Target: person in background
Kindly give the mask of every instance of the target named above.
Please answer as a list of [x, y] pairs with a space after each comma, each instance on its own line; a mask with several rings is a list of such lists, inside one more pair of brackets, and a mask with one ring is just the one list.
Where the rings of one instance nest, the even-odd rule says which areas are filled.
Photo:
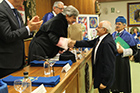
[[137, 37], [138, 35], [139, 33], [140, 35], [139, 30], [137, 27], [133, 27], [135, 28], [131, 28], [133, 29], [133, 34], [132, 35], [135, 39], [139, 38]]
[[66, 39], [67, 35], [67, 32], [68, 24], [72, 24], [72, 23], [76, 22], [76, 17], [78, 16], [79, 12], [76, 8], [71, 5], [69, 6], [67, 6], [62, 13], [60, 13], [56, 16], [52, 18], [52, 19], [48, 21], [42, 26], [41, 27], [31, 42], [29, 48], [29, 52], [28, 63], [33, 60], [37, 60], [38, 58], [34, 55], [38, 55], [41, 56], [45, 58], [47, 56], [49, 58], [53, 58], [58, 52], [63, 50], [62, 48], [58, 46], [59, 44], [60, 39], [62, 39], [59, 37], [65, 37]]
[[43, 24], [42, 25], [49, 20], [55, 16], [63, 11], [64, 7], [64, 3], [60, 1], [56, 1], [56, 3], [55, 1], [52, 9], [54, 10], [52, 12], [46, 13], [42, 19], [43, 20]]
[[98, 88], [99, 92], [100, 93], [109, 93], [109, 90], [113, 83], [115, 79], [115, 66], [116, 54], [117, 50], [116, 49], [116, 45], [113, 39], [111, 34], [110, 33], [112, 29], [111, 24], [109, 21], [101, 21], [96, 29], [97, 31], [97, 35], [100, 36], [92, 40], [87, 41], [87, 40], [78, 41], [74, 40], [70, 40], [68, 45], [70, 48], [77, 47], [91, 47], [93, 48], [92, 55], [92, 71], [94, 82], [94, 88]]
[[24, 24], [20, 14], [16, 9], [17, 8], [23, 4], [23, 0], [3, 0], [1, 4], [0, 2], [0, 78], [1, 78], [5, 76], [22, 68], [23, 68], [24, 64], [25, 64], [24, 57], [24, 39], [29, 37], [32, 33], [33, 30], [39, 29], [43, 21], [43, 20], [40, 21], [38, 16], [33, 17], [30, 21], [29, 21], [27, 26], [24, 26]]
[[137, 51], [136, 46], [137, 42], [130, 33], [125, 30], [126, 24], [126, 19], [122, 16], [118, 16], [115, 21], [116, 27], [116, 31], [112, 33], [112, 35], [115, 41], [117, 37], [120, 37], [131, 47], [127, 49], [122, 49], [122, 47], [121, 46], [117, 47], [117, 52], [118, 52], [116, 56], [115, 69], [115, 81], [112, 87], [111, 88], [112, 93], [121, 93], [119, 92], [127, 93], [131, 93], [131, 78], [130, 69], [129, 56], [134, 55]]
[[[139, 42], [138, 36], [140, 34], [139, 32], [139, 29], [137, 27], [133, 27], [133, 28], [132, 27], [130, 32], [134, 38], [137, 40], [137, 43]], [[139, 51], [134, 56], [131, 56], [130, 61], [135, 61], [135, 62], [139, 62]], [[139, 47], [136, 47], [139, 48]], [[138, 45], [138, 44], [137, 44]]]
[[138, 43], [137, 42], [137, 47], [138, 51], [136, 55], [134, 55], [134, 60], [136, 63], [140, 63], [140, 32], [137, 36], [137, 39], [136, 39]]

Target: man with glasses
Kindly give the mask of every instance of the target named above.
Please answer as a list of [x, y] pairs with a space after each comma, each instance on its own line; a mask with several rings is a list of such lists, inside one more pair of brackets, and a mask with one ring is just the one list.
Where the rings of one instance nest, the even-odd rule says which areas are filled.
[[117, 52], [118, 52], [116, 56], [115, 71], [115, 81], [111, 89], [112, 93], [121, 93], [119, 92], [127, 93], [131, 93], [131, 76], [130, 71], [129, 56], [130, 56], [136, 53], [136, 47], [137, 41], [133, 38], [131, 34], [125, 30], [126, 24], [126, 19], [122, 16], [118, 16], [116, 19], [116, 23], [115, 21], [116, 26], [116, 30], [112, 35], [115, 41], [117, 37], [121, 37], [130, 47], [131, 48], [123, 49], [122, 48], [120, 45], [117, 47]]
[[111, 23], [108, 21], [101, 21], [96, 29], [97, 31], [97, 35], [100, 36], [92, 40], [86, 41], [87, 40], [77, 41], [73, 40], [69, 41], [68, 47], [69, 46], [71, 48], [75, 46], [76, 47], [91, 47], [93, 48], [92, 55], [92, 71], [94, 83], [94, 88], [98, 88], [99, 89], [99, 93], [109, 93], [109, 90], [113, 83], [115, 79], [115, 68], [116, 50], [116, 46], [111, 34], [110, 33], [112, 30]]
[[64, 7], [64, 3], [60, 1], [56, 1], [55, 3], [54, 1], [53, 10], [53, 11], [46, 14], [45, 15], [42, 19], [43, 21], [42, 25], [49, 20], [55, 16], [63, 11]]

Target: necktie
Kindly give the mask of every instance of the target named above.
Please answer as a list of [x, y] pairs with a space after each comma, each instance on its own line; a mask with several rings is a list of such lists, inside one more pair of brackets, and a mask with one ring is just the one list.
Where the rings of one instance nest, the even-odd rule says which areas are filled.
[[20, 28], [21, 27], [21, 23], [19, 18], [17, 9], [13, 9], [14, 12], [17, 20], [19, 24]]
[[119, 36], [120, 32], [119, 34], [118, 32], [116, 36]]

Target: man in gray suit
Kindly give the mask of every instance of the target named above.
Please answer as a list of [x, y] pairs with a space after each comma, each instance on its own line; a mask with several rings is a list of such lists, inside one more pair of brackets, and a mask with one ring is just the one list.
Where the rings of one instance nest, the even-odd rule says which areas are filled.
[[0, 2], [0, 78], [4, 77], [5, 76], [22, 68], [23, 68], [24, 62], [24, 39], [29, 37], [31, 34], [33, 30], [39, 29], [43, 21], [39, 21], [39, 17], [37, 16], [33, 17], [30, 22], [29, 20], [27, 27], [26, 25], [25, 27], [24, 24], [20, 14], [19, 13], [15, 8], [16, 8], [22, 5], [23, 1], [24, 0], [3, 0], [1, 4]]

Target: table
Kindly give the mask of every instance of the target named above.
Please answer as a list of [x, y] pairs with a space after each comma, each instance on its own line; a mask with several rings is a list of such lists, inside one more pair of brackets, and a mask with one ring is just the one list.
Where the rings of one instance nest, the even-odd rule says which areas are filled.
[[[85, 68], [85, 64], [88, 63], [89, 65], [89, 72], [90, 78], [89, 76], [90, 86], [89, 93], [93, 93], [94, 90], [91, 88], [93, 88], [92, 79], [92, 72], [91, 55], [91, 51], [93, 50], [88, 51], [90, 52], [85, 53], [85, 56], [83, 58], [72, 64], [71, 68], [67, 73], [63, 72], [63, 73], [61, 72], [62, 68], [63, 67], [54, 67], [55, 75], [60, 75], [60, 79], [61, 78], [59, 83], [54, 87], [45, 87], [47, 91], [47, 93], [61, 93], [65, 91], [65, 93], [85, 93], [85, 71], [84, 73]], [[25, 67], [21, 70], [13, 73], [10, 75], [17, 76], [23, 76], [23, 72], [27, 71], [29, 72], [29, 76], [32, 76], [37, 77], [35, 76], [45, 77], [44, 72], [43, 67], [32, 67], [29, 66]], [[8, 85], [8, 89], [9, 93], [18, 93], [14, 88], [13, 86]], [[32, 87], [32, 90], [36, 89], [38, 87]], [[53, 76], [52, 73], [51, 76]]]

